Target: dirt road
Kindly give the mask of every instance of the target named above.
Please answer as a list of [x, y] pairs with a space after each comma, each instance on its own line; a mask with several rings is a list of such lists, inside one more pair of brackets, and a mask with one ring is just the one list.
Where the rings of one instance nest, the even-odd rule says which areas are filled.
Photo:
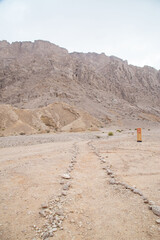
[[[134, 240], [147, 240], [151, 239], [160, 240], [160, 224], [155, 223], [158, 217], [148, 208], [150, 204], [144, 202], [144, 200], [154, 201], [156, 205], [160, 205], [160, 164], [159, 160], [160, 152], [160, 139], [158, 130], [143, 130], [143, 143], [136, 143], [136, 135], [134, 131], [126, 130], [120, 133], [114, 131], [114, 136], [110, 137], [107, 136], [107, 131], [103, 130], [103, 132], [95, 133], [76, 133], [69, 134], [63, 133], [48, 137], [47, 143], [43, 142], [45, 136], [38, 135], [36, 142], [33, 136], [25, 136], [1, 139], [0, 162], [0, 239], [5, 240], [36, 240], [41, 239], [72, 240]], [[140, 192], [134, 193], [132, 187]]]

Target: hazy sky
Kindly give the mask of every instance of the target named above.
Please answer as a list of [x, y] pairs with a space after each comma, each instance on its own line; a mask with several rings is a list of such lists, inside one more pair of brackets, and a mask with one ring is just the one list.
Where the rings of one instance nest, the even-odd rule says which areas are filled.
[[0, 0], [0, 40], [8, 40], [9, 42], [18, 41], [33, 41], [37, 39], [48, 40], [62, 47], [68, 48], [69, 52], [75, 51], [82, 52], [103, 52], [107, 55], [114, 55], [128, 61], [131, 64], [140, 66], [147, 65], [160, 69], [160, 0]]

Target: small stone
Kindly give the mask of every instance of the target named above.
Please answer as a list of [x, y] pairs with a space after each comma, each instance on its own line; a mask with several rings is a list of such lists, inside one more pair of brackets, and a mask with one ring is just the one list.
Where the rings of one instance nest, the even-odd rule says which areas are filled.
[[155, 202], [153, 201], [149, 201], [150, 206], [151, 205], [155, 205]]
[[60, 183], [62, 185], [65, 183], [64, 180], [61, 180]]
[[66, 184], [63, 186], [63, 190], [69, 190], [69, 186], [70, 185]]
[[139, 195], [142, 196], [143, 195], [138, 189], [134, 189], [133, 191], [134, 193]]
[[116, 181], [114, 179], [110, 179], [109, 182], [111, 184], [116, 184]]
[[123, 186], [127, 189], [130, 189], [130, 186], [127, 184], [126, 184]]
[[64, 174], [63, 173], [62, 178], [66, 179], [70, 179], [71, 178], [69, 174], [65, 173], [67, 174]]
[[152, 207], [152, 211], [155, 215], [160, 216], [160, 206], [154, 205]]
[[148, 207], [149, 210], [152, 210], [152, 206], [150, 204]]
[[112, 173], [112, 171], [108, 169], [107, 170], [108, 175], [111, 175]]
[[106, 163], [106, 160], [102, 159], [101, 161], [102, 163]]
[[52, 228], [52, 231], [55, 232], [57, 231], [57, 228]]
[[59, 216], [62, 216], [63, 214], [64, 213], [60, 210], [57, 210], [55, 214]]
[[72, 218], [70, 221], [71, 223], [75, 223], [75, 222]]
[[148, 203], [148, 200], [146, 199], [144, 199], [144, 203]]
[[48, 238], [50, 235], [50, 233], [48, 232], [46, 232], [42, 234], [42, 236], [43, 240]]
[[160, 224], [160, 219], [159, 217], [156, 221], [157, 224]]
[[112, 174], [109, 176], [112, 178], [114, 178], [114, 175]]
[[39, 211], [39, 213], [42, 217], [46, 217], [46, 212], [44, 210], [40, 210], [42, 211]]
[[44, 203], [40, 205], [42, 206], [40, 207], [44, 208], [48, 208], [48, 204], [46, 203]]
[[61, 195], [62, 194], [64, 196], [68, 195], [67, 194], [66, 191], [62, 191]]

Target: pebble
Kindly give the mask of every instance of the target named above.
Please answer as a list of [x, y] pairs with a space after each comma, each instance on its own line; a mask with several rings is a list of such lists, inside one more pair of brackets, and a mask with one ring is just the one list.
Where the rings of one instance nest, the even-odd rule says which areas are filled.
[[39, 211], [39, 213], [42, 217], [46, 217], [46, 212], [44, 210], [40, 210], [42, 211]]
[[50, 237], [50, 233], [48, 232], [46, 232], [42, 234], [42, 238], [44, 239], [48, 239], [46, 238]]
[[157, 222], [155, 223], [160, 224], [160, 218], [155, 221]]
[[153, 201], [149, 201], [150, 206], [151, 205], [155, 205], [155, 202]]
[[111, 184], [116, 184], [116, 181], [114, 179], [110, 179], [109, 182]]
[[154, 205], [152, 205], [152, 211], [155, 215], [160, 216], [160, 206]]
[[40, 205], [42, 206], [40, 207], [44, 208], [48, 208], [48, 204], [46, 203], [44, 203]]
[[57, 231], [57, 228], [53, 228], [52, 231], [55, 232]]
[[107, 170], [108, 175], [111, 175], [112, 173], [112, 171], [108, 169]]
[[62, 216], [63, 214], [64, 213], [60, 210], [57, 210], [56, 213], [58, 216]]
[[72, 218], [70, 221], [71, 223], [75, 223], [75, 222]]
[[62, 191], [61, 195], [62, 193], [62, 196], [66, 196], [67, 195], [66, 191]]
[[127, 189], [130, 189], [130, 186], [127, 184], [126, 184], [123, 186]]
[[106, 160], [101, 160], [102, 163], [106, 163]]
[[65, 183], [64, 180], [61, 180], [60, 183], [62, 185]]
[[67, 174], [64, 174], [63, 173], [62, 178], [66, 179], [70, 179], [71, 178], [69, 174], [65, 173]]
[[69, 190], [69, 185], [68, 184], [64, 184], [63, 189], [64, 190]]
[[139, 195], [142, 196], [143, 196], [142, 192], [137, 189], [134, 189], [133, 191], [134, 193]]

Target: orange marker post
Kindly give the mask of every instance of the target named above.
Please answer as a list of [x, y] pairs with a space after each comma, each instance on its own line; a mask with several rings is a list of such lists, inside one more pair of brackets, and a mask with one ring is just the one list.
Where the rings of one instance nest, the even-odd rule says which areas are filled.
[[137, 128], [137, 142], [142, 142], [142, 129], [141, 128]]

